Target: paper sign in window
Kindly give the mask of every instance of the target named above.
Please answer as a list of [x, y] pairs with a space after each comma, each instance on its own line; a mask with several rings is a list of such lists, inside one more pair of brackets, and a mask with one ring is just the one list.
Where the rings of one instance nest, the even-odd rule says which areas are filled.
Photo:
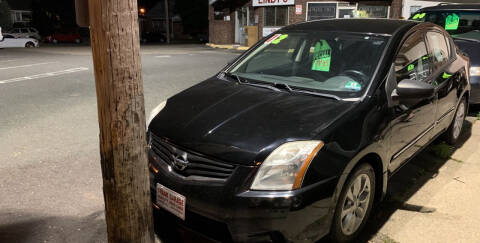
[[314, 55], [313, 59], [312, 70], [317, 71], [329, 72], [330, 68], [332, 50], [328, 43], [324, 40], [320, 40], [322, 41], [317, 42], [314, 48]]
[[458, 15], [454, 13], [453, 13], [449, 15], [448, 15], [445, 22], [445, 29], [448, 30], [457, 30], [459, 25], [459, 21], [460, 19]]

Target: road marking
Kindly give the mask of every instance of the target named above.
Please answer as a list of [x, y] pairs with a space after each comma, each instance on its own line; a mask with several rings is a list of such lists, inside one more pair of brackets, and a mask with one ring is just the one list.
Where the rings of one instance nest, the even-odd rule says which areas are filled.
[[157, 58], [171, 58], [171, 56], [169, 55], [164, 55], [160, 56], [154, 56]]
[[1, 63], [6, 62], [10, 62], [15, 60], [3, 60], [1, 61], [0, 62]]
[[43, 65], [54, 63], [55, 62], [47, 62], [43, 63], [39, 63], [26, 65], [17, 66], [5, 67], [0, 67], [0, 70], [12, 69], [17, 68], [30, 67], [34, 66]]
[[80, 67], [78, 68], [67, 69], [65, 70], [59, 71], [46, 73], [29, 76], [22, 77], [4, 80], [0, 80], [0, 84], [3, 84], [16, 82], [30, 80], [43, 78], [55, 76], [83, 71], [89, 70], [89, 69], [84, 67]]

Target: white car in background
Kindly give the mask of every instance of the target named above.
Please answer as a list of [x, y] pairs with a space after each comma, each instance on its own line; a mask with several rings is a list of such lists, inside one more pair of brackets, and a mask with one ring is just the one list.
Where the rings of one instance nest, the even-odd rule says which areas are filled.
[[35, 47], [39, 47], [39, 41], [35, 39], [31, 38], [13, 38], [13, 36], [7, 34], [7, 35], [4, 34], [2, 39], [0, 41], [0, 49], [5, 48], [25, 47], [30, 48]]
[[15, 38], [31, 38], [39, 40], [41, 39], [41, 35], [40, 37], [38, 30], [34, 29], [36, 28], [26, 27], [22, 27], [24, 28], [14, 28], [7, 31], [2, 34], [6, 35], [8, 35], [7, 34], [12, 36]]

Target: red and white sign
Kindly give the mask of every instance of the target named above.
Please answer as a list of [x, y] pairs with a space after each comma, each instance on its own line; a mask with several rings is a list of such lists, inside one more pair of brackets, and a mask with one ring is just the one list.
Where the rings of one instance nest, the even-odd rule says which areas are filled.
[[175, 192], [160, 184], [157, 184], [156, 193], [156, 199], [157, 205], [161, 207], [182, 219], [185, 220], [185, 213], [186, 197], [180, 194]]
[[254, 0], [252, 1], [253, 7], [271, 6], [275, 6], [290, 5], [294, 5], [295, 0]]
[[295, 7], [296, 15], [300, 15], [304, 12], [303, 11], [302, 5], [296, 5]]

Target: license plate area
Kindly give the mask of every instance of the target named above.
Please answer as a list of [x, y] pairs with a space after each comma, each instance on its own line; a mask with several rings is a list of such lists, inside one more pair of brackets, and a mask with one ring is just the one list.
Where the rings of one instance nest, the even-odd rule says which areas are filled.
[[156, 202], [159, 207], [161, 207], [171, 213], [185, 221], [185, 215], [186, 197], [162, 185], [158, 183], [156, 185]]

